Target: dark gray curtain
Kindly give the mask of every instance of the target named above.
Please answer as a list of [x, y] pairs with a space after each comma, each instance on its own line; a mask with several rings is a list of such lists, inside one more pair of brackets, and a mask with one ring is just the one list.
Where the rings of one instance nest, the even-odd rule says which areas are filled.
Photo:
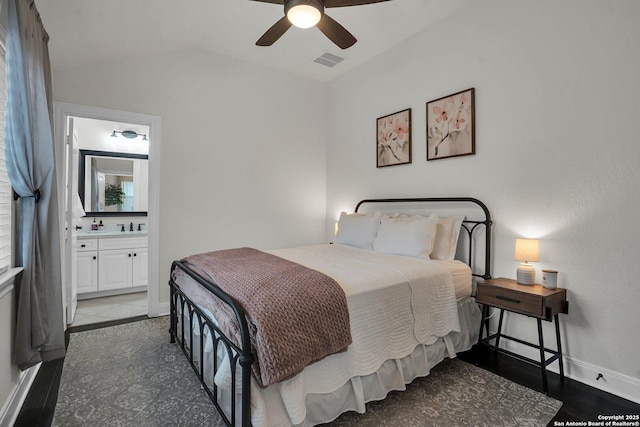
[[8, 92], [5, 137], [5, 152], [9, 179], [16, 193], [20, 196], [16, 221], [16, 264], [25, 268], [17, 287], [17, 310], [15, 348], [15, 362], [22, 370], [41, 362], [63, 357], [65, 353], [61, 277], [60, 237], [53, 137], [51, 74], [48, 50], [48, 36], [43, 26], [33, 0], [8, 0], [9, 18], [7, 40], [7, 82]]

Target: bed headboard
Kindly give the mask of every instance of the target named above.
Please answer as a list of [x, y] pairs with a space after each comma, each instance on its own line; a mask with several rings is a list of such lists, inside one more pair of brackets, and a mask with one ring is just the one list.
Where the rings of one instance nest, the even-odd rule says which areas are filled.
[[[436, 197], [434, 198], [402, 198], [366, 199], [359, 202], [354, 209], [356, 213], [364, 205], [370, 205], [388, 211], [392, 210], [406, 212], [406, 208], [413, 210], [419, 209], [421, 211], [428, 209], [436, 213], [441, 212], [464, 214], [465, 216], [462, 227], [467, 233], [460, 233], [461, 236], [466, 234], [466, 239], [459, 238], [457, 256], [471, 267], [473, 276], [487, 279], [491, 279], [491, 235], [492, 219], [488, 209], [484, 203], [474, 198], [466, 197]], [[478, 229], [484, 229], [484, 233], [480, 233]]]

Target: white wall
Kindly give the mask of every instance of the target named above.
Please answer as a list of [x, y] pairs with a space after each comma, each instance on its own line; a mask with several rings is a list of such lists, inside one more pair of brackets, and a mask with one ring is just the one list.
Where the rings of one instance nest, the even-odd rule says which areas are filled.
[[138, 62], [111, 63], [67, 71], [54, 71], [54, 100], [160, 116], [162, 121], [162, 164], [160, 214], [160, 302], [168, 302], [168, 274], [172, 260], [203, 251], [242, 246], [251, 246], [264, 249], [321, 242], [324, 236], [325, 188], [325, 147], [324, 134], [326, 102], [322, 84], [201, 50], [185, 50], [166, 55], [148, 57]]
[[8, 427], [13, 425], [21, 407], [38, 372], [41, 365], [38, 364], [22, 372], [13, 362], [15, 330], [17, 289], [15, 287], [15, 277], [23, 269], [14, 267], [2, 275], [0, 286], [0, 331], [0, 340], [3, 344], [0, 348], [0, 427]]
[[13, 396], [20, 379], [20, 370], [13, 362], [13, 349], [15, 329], [15, 309], [16, 291], [12, 286], [8, 293], [4, 286], [0, 292], [0, 313], [2, 313], [0, 320], [3, 326], [0, 330], [0, 338], [4, 344], [2, 346], [0, 357], [0, 423], [3, 419], [6, 411], [5, 407]]
[[[569, 315], [561, 317], [565, 353], [571, 357], [639, 380], [640, 323], [639, 248], [640, 230], [636, 224], [640, 208], [640, 98], [638, 41], [640, 37], [640, 1], [536, 1], [486, 0], [428, 29], [329, 85], [327, 152], [327, 236], [340, 209], [352, 208], [360, 198], [399, 196], [475, 196], [488, 204], [495, 221], [493, 275], [514, 278], [518, 262], [513, 260], [515, 237], [540, 237], [541, 261], [536, 266], [539, 281], [542, 267], [558, 269], [560, 286], [568, 288]], [[425, 102], [475, 86], [477, 155], [425, 162]], [[413, 108], [413, 164], [375, 169], [375, 118], [409, 107]], [[508, 333], [536, 340], [535, 321], [515, 315], [509, 319]], [[544, 323], [548, 341], [552, 341], [552, 325]]]

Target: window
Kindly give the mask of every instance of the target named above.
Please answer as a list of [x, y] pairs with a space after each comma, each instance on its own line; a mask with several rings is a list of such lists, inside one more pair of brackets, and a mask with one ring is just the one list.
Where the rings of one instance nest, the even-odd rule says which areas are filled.
[[4, 144], [5, 116], [7, 98], [6, 81], [6, 50], [5, 45], [6, 37], [6, 33], [2, 27], [0, 27], [0, 274], [12, 265], [11, 247], [12, 249], [11, 232], [12, 206], [12, 193], [6, 169]]

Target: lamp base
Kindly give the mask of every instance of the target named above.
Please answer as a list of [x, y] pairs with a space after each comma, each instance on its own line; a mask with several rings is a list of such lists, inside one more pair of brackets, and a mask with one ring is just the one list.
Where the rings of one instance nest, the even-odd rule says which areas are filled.
[[534, 267], [530, 264], [526, 263], [523, 263], [518, 266], [517, 271], [517, 283], [525, 285], [533, 285], [535, 282], [535, 271]]

